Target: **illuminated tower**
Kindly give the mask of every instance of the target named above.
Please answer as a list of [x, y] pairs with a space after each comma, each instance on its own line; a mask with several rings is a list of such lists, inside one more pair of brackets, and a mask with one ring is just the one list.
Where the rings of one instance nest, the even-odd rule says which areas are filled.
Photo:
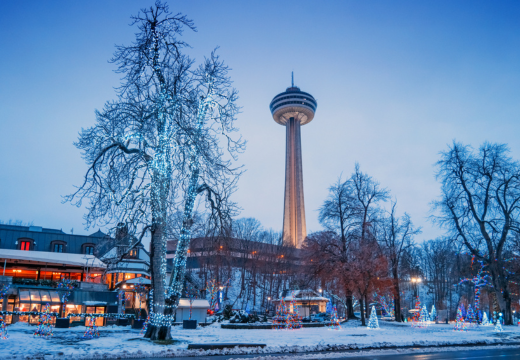
[[286, 159], [285, 182], [284, 217], [283, 224], [283, 239], [284, 243], [300, 248], [307, 234], [306, 228], [304, 198], [301, 144], [301, 137], [300, 132], [301, 126], [310, 122], [314, 117], [317, 105], [316, 101], [310, 94], [303, 92], [297, 87], [294, 86], [294, 81], [292, 81], [292, 86], [286, 89], [286, 91], [275, 96], [270, 105], [270, 109], [274, 120], [281, 125], [286, 126]]

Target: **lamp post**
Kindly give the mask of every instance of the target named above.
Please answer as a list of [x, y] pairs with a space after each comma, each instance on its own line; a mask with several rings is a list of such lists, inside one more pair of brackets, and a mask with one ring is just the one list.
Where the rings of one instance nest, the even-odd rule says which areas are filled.
[[418, 286], [416, 286], [422, 282], [422, 280], [421, 278], [417, 278], [413, 277], [415, 278], [411, 278], [411, 281], [413, 285], [414, 293], [414, 295], [415, 299], [418, 295]]

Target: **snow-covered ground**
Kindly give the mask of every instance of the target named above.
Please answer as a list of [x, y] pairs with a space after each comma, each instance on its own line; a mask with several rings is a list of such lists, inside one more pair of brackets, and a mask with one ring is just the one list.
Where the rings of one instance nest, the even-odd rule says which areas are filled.
[[67, 329], [54, 329], [54, 335], [50, 340], [32, 336], [36, 327], [20, 323], [8, 327], [9, 339], [0, 341], [0, 359], [104, 359], [127, 358], [164, 357], [200, 355], [204, 352], [197, 350], [187, 350], [188, 343], [257, 343], [266, 344], [266, 348], [253, 350], [245, 348], [206, 352], [203, 354], [279, 353], [354, 349], [383, 348], [398, 346], [430, 346], [464, 344], [508, 344], [520, 342], [520, 328], [515, 326], [504, 327], [504, 331], [500, 333], [493, 332], [493, 326], [474, 328], [466, 332], [453, 332], [453, 325], [433, 325], [424, 329], [413, 328], [407, 324], [380, 322], [381, 328], [377, 330], [370, 330], [365, 327], [361, 327], [355, 322], [348, 322], [340, 331], [330, 330], [326, 328], [308, 328], [297, 330], [241, 330], [223, 329], [217, 324], [195, 330], [184, 330], [179, 327], [172, 328], [172, 335], [175, 340], [173, 344], [159, 344], [143, 339], [138, 330], [132, 330], [128, 327], [108, 327], [100, 328], [101, 338], [89, 340], [80, 339], [86, 328], [78, 327]]

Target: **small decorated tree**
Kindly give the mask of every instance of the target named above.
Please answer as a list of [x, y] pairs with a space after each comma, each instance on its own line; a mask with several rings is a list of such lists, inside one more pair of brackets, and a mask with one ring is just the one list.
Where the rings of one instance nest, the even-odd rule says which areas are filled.
[[340, 325], [336, 307], [335, 304], [332, 308], [331, 313], [331, 318], [330, 322], [329, 329], [334, 330], [341, 330], [341, 326]]
[[285, 329], [287, 323], [287, 319], [288, 315], [287, 306], [283, 298], [281, 298], [279, 303], [276, 308], [276, 314], [273, 318], [273, 329], [279, 330], [281, 329]]
[[434, 305], [432, 305], [431, 313], [430, 314], [430, 318], [432, 322], [436, 322], [437, 320], [437, 314], [436, 309]]
[[488, 326], [490, 325], [490, 321], [489, 320], [486, 312], [484, 310], [483, 315], [482, 322], [481, 322], [483, 326]]
[[462, 304], [458, 307], [457, 311], [456, 322], [454, 329], [454, 331], [466, 331], [466, 325], [464, 319], [462, 315], [462, 310], [463, 306]]
[[471, 305], [472, 304], [468, 305], [468, 309], [466, 313], [466, 316], [465, 321], [470, 325], [468, 326], [472, 326], [476, 325], [476, 319], [475, 314]]
[[302, 328], [302, 324], [301, 317], [299, 313], [299, 307], [297, 303], [295, 302], [294, 297], [294, 293], [289, 307], [293, 310], [288, 314], [287, 321], [287, 329], [298, 329]]
[[424, 328], [428, 326], [430, 321], [429, 315], [425, 305], [424, 304], [419, 314], [419, 317], [418, 321], [413, 321], [415, 322], [411, 325], [414, 327]]
[[90, 339], [97, 338], [100, 336], [97, 325], [96, 324], [96, 320], [94, 317], [90, 317], [89, 319], [87, 328], [85, 332], [82, 337], [84, 339]]
[[379, 326], [375, 306], [372, 306], [371, 311], [371, 313], [369, 319], [368, 328], [371, 329], [379, 329]]
[[44, 308], [42, 313], [40, 316], [38, 325], [36, 330], [34, 334], [34, 336], [39, 336], [44, 338], [48, 338], [52, 336], [53, 336], [52, 316], [50, 312], [50, 305], [47, 303]]
[[496, 324], [494, 330], [496, 332], [501, 332], [503, 331], [502, 324], [502, 313], [499, 313], [499, 317], [496, 322]]
[[415, 312], [412, 320], [415, 322], [418, 322], [420, 317], [421, 309], [421, 303], [419, 298], [417, 295], [416, 299], [415, 304], [414, 310], [415, 308]]

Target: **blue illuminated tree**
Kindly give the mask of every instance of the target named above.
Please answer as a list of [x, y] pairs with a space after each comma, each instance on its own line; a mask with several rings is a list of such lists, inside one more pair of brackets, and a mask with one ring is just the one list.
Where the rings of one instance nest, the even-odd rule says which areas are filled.
[[[209, 211], [208, 220], [216, 231], [225, 227], [235, 210], [235, 205], [227, 200], [233, 191], [241, 169], [233, 165], [236, 156], [245, 146], [241, 140], [234, 140], [230, 134], [236, 131], [234, 123], [238, 109], [236, 105], [237, 93], [232, 87], [225, 65], [214, 52], [197, 68], [193, 60], [181, 52], [188, 45], [180, 38], [184, 29], [196, 30], [193, 22], [181, 14], [171, 14], [167, 5], [157, 2], [154, 6], [141, 10], [132, 23], [138, 30], [134, 42], [128, 46], [117, 46], [112, 62], [118, 66], [116, 72], [122, 74], [121, 86], [117, 90], [117, 99], [106, 103], [102, 110], [96, 112], [96, 125], [82, 131], [76, 143], [89, 167], [83, 183], [75, 193], [66, 198], [79, 207], [84, 199], [89, 200], [86, 222], [89, 227], [99, 224], [117, 229], [124, 229], [128, 234], [122, 251], [111, 258], [104, 258], [109, 268], [119, 262], [149, 234], [151, 238], [150, 255], [153, 297], [150, 323], [145, 336], [153, 340], [170, 339], [170, 324], [182, 293], [188, 247], [191, 239], [195, 199], [200, 194], [205, 194]], [[182, 208], [182, 227], [173, 262], [173, 270], [170, 283], [166, 280], [166, 242], [172, 217], [178, 212]]]

